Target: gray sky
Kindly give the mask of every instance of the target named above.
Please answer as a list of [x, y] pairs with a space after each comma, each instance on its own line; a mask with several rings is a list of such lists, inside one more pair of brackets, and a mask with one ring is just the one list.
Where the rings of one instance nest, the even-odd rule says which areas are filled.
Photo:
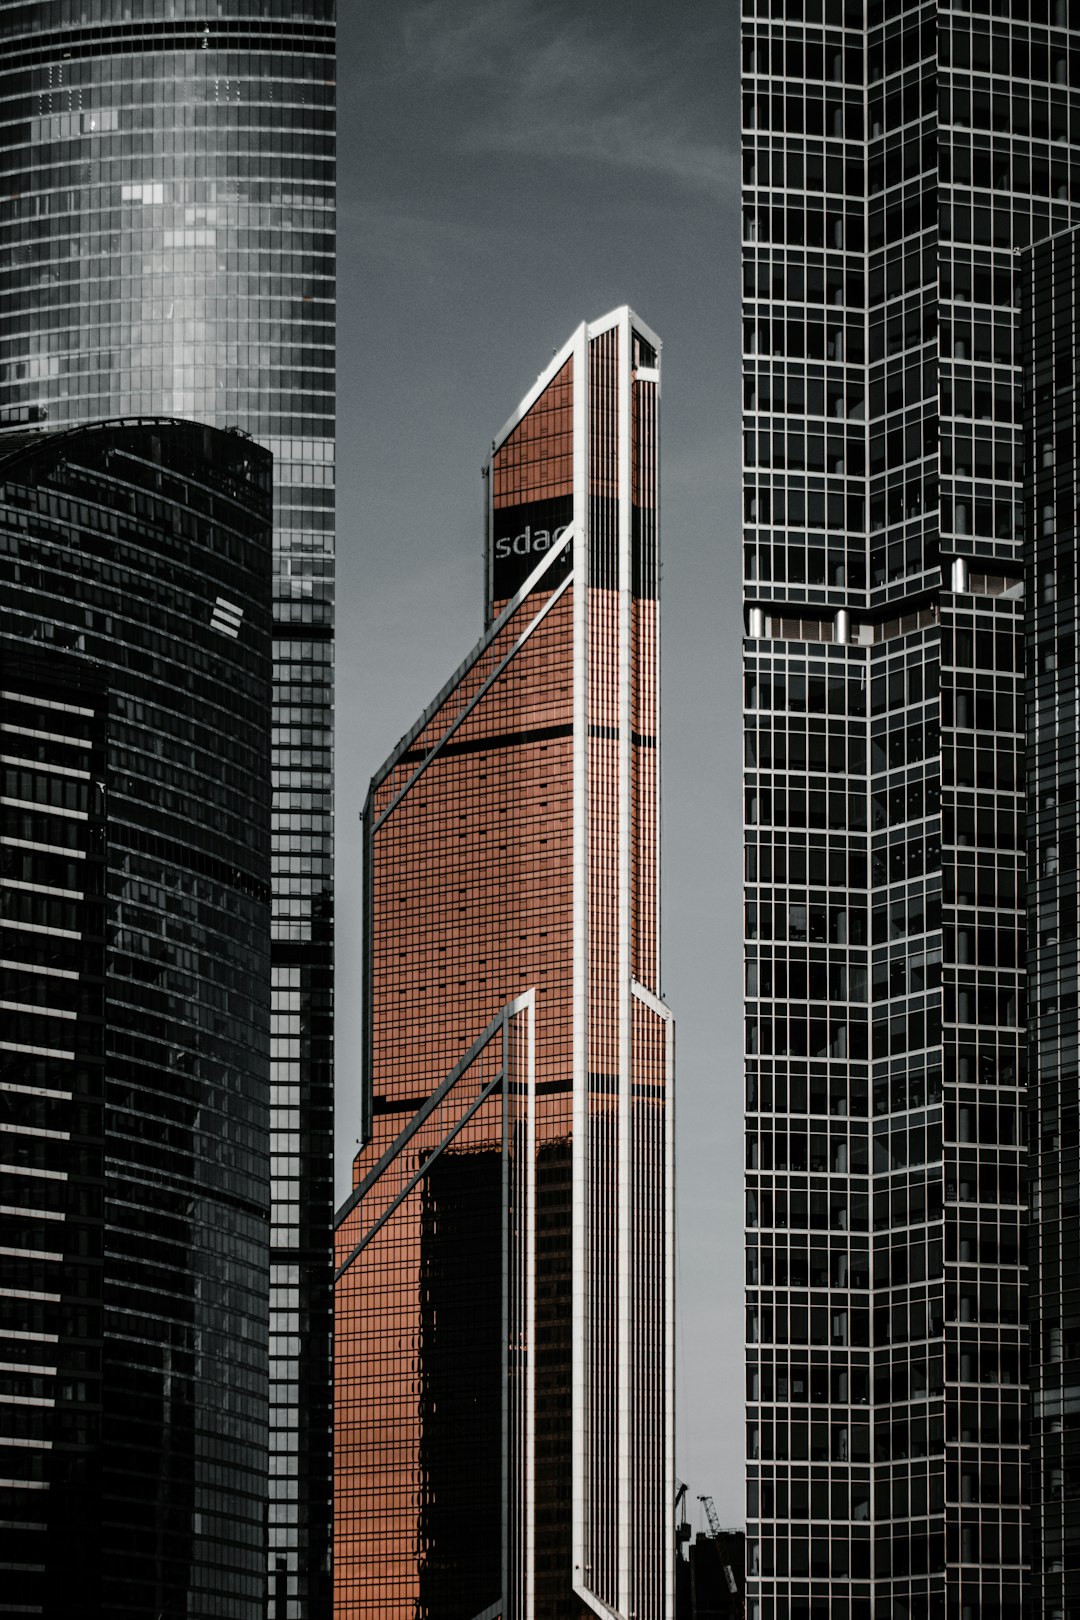
[[741, 893], [738, 8], [731, 0], [590, 0], [348, 0], [340, 7], [338, 838], [338, 1106], [340, 1191], [345, 1194], [358, 1127], [361, 871], [358, 815], [370, 776], [482, 633], [481, 468], [491, 437], [574, 326], [627, 301], [664, 340], [663, 455], [664, 992], [677, 1017], [679, 1325], [677, 1473], [689, 1483], [695, 1525], [705, 1525], [695, 1496], [712, 1493], [723, 1523], [742, 1524]]

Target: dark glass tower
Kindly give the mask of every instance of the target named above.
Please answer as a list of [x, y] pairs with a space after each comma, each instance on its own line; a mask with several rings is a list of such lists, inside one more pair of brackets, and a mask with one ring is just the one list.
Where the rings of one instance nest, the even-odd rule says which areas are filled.
[[1080, 426], [1080, 342], [1075, 331], [1080, 279], [1080, 234], [1071, 230], [1040, 244], [1022, 260], [1022, 334], [1024, 343], [1028, 632], [1028, 980], [1031, 1228], [1032, 1466], [1033, 1612], [1052, 1620], [1063, 1620], [1080, 1606], [1080, 1446], [1076, 1426], [1080, 1403], [1080, 1074], [1077, 1045], [1078, 941], [1080, 846], [1077, 816], [1080, 781], [1077, 748], [1080, 646], [1077, 606], [1077, 433]]
[[1014, 249], [1069, 223], [1076, 182], [1077, 77], [1066, 6], [997, 1], [749, 0], [744, 4], [745, 254], [745, 486], [747, 849], [748, 1592], [752, 1620], [814, 1615], [1020, 1616], [1026, 1581], [1026, 1301], [1023, 706], [1021, 409]]
[[270, 950], [271, 457], [245, 437], [183, 423], [150, 420], [0, 436], [0, 1002], [0, 1397], [0, 1613], [124, 1617], [263, 1616], [268, 1393]]
[[198, 9], [183, 0], [0, 0], [0, 102], [5, 131], [0, 164], [0, 420], [60, 422], [160, 412], [243, 429], [273, 452], [275, 517], [274, 1045], [272, 1383], [273, 1437], [269, 1515], [272, 1620], [307, 1620], [329, 1604], [330, 1425], [329, 1414], [330, 1239], [332, 1219], [332, 814], [334, 363], [334, 0], [214, 0]]

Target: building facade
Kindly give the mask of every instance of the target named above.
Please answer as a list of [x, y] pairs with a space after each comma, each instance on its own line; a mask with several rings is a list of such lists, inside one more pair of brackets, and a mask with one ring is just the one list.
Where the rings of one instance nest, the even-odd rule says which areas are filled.
[[243, 436], [162, 419], [0, 435], [0, 725], [4, 771], [0, 800], [0, 1253], [0, 1614], [263, 1618], [268, 1409], [270, 1000], [271, 457]]
[[0, 0], [0, 107], [6, 128], [0, 175], [0, 422], [61, 424], [107, 417], [164, 414], [244, 429], [275, 458], [274, 1165], [272, 1417], [269, 1530], [270, 1620], [310, 1620], [329, 1606], [331, 1228], [332, 1224], [332, 782], [334, 467], [334, 205], [335, 33], [333, 0], [216, 0], [197, 11], [178, 0]]
[[1080, 1408], [1080, 1295], [1074, 1282], [1080, 1262], [1080, 1082], [1077, 1047], [1078, 826], [1077, 700], [1077, 442], [1080, 354], [1075, 324], [1080, 266], [1080, 235], [1071, 229], [1037, 245], [1022, 261], [1021, 295], [1025, 399], [1025, 527], [1029, 542], [1025, 583], [1028, 602], [1027, 675], [1029, 1131], [1032, 1441], [1031, 1474], [1033, 1572], [1032, 1611], [1053, 1620], [1062, 1620], [1080, 1604], [1080, 1458], [1073, 1413]]
[[658, 340], [627, 308], [575, 332], [495, 439], [488, 469], [486, 634], [374, 779], [366, 808], [366, 1112], [352, 1195], [339, 1213], [336, 1334], [335, 1614], [342, 1620], [498, 1615], [510, 1620], [563, 1620], [592, 1613], [667, 1620], [673, 1608], [671, 1219], [671, 1019], [660, 998], [658, 882]]
[[743, 1620], [745, 1613], [745, 1536], [742, 1532], [721, 1530], [717, 1533], [700, 1532], [687, 1544], [685, 1559], [680, 1551], [676, 1567], [676, 1597], [675, 1620]]
[[1077, 162], [1076, 44], [1064, 4], [913, 3], [896, 0], [748, 0], [744, 5], [744, 142], [747, 1022], [748, 1598], [753, 1620], [825, 1615], [1020, 1616], [1028, 1580], [1026, 1206], [1022, 416], [1015, 250], [1070, 223]]

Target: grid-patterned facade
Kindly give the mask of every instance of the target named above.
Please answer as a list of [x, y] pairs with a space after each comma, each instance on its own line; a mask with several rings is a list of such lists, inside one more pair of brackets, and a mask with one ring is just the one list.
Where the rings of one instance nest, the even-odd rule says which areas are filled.
[[[0, 1338], [7, 1412], [0, 1443], [4, 1530], [0, 1534], [0, 1611], [59, 1613], [99, 1600], [100, 1573], [96, 1507], [101, 1437], [102, 1234], [104, 1170], [103, 1061], [105, 802], [89, 784], [104, 781], [107, 688], [88, 666], [15, 648], [4, 635], [0, 704], [0, 751], [6, 758], [0, 807], [0, 939], [3, 943], [0, 989], [5, 1028], [0, 1044], [0, 1193], [4, 1281], [0, 1288]], [[28, 739], [52, 757], [8, 766], [26, 755]], [[50, 920], [31, 919], [29, 908], [36, 905]]]
[[264, 1616], [268, 1399], [270, 940], [271, 458], [244, 437], [177, 422], [147, 420], [0, 437], [0, 724], [4, 730], [0, 806], [0, 1250], [0, 1615]]
[[1066, 8], [862, 0], [752, 0], [744, 6], [744, 294], [747, 857], [748, 1593], [754, 1619], [823, 1614], [1019, 1615], [1027, 1560], [1023, 1437], [1026, 1429], [1022, 522], [1020, 381], [1014, 250], [1069, 222], [1077, 110]]
[[1027, 664], [1029, 1140], [1031, 1316], [1033, 1611], [1052, 1620], [1063, 1620], [1080, 1605], [1080, 1464], [1075, 1415], [1080, 1409], [1080, 1298], [1076, 1281], [1080, 1260], [1080, 1076], [1077, 1051], [1078, 787], [1077, 460], [1080, 352], [1076, 329], [1080, 243], [1076, 230], [1061, 233], [1025, 255], [1022, 270], [1022, 327], [1024, 372], [1028, 627]]
[[667, 1618], [672, 1604], [670, 1018], [658, 997], [657, 342], [625, 309], [577, 331], [497, 438], [490, 463], [485, 637], [374, 780], [366, 809], [367, 1140], [355, 1163], [355, 1192], [340, 1214], [337, 1326], [335, 1612], [342, 1620], [471, 1614], [550, 1620], [596, 1612]]
[[245, 429], [275, 457], [274, 1150], [273, 1437], [269, 1493], [270, 1614], [273, 1620], [306, 1620], [329, 1605], [331, 1224], [332, 1220], [332, 782], [334, 466], [334, 237], [335, 41], [333, 0], [218, 0], [200, 9], [180, 0], [0, 0], [0, 194], [0, 421], [60, 424], [112, 416], [162, 413]]

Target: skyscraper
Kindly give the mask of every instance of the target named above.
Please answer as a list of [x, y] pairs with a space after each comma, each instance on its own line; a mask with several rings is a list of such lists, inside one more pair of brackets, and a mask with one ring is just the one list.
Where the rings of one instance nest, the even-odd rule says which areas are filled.
[[333, 937], [332, 838], [335, 28], [333, 0], [217, 0], [200, 11], [175, 0], [0, 0], [0, 103], [6, 131], [0, 168], [0, 421], [60, 424], [106, 417], [164, 414], [241, 427], [275, 457], [274, 1016], [272, 1443], [269, 1522], [272, 1620], [310, 1620], [329, 1605], [332, 1006]]
[[1075, 1505], [1080, 1463], [1073, 1412], [1079, 1400], [1080, 1306], [1075, 1280], [1080, 1259], [1080, 1073], [1077, 1048], [1078, 937], [1077, 721], [1077, 420], [1080, 403], [1080, 346], [1075, 329], [1080, 237], [1075, 229], [1051, 237], [1023, 257], [1021, 286], [1024, 369], [1028, 633], [1027, 675], [1029, 1136], [1031, 1205], [1032, 1611], [1051, 1620], [1063, 1620], [1080, 1602], [1080, 1516]]
[[1078, 101], [1066, 6], [878, 0], [750, 0], [744, 4], [747, 961], [748, 1569], [753, 1620], [814, 1615], [1020, 1616], [1026, 1579], [1026, 1298], [1022, 527], [1020, 375], [1014, 250], [1071, 222]]
[[673, 1606], [671, 1021], [660, 995], [658, 800], [658, 339], [626, 308], [575, 331], [494, 440], [489, 466], [485, 635], [374, 778], [365, 812], [365, 1139], [337, 1231], [335, 1609], [338, 1620], [501, 1614], [505, 1620], [563, 1620], [591, 1613], [664, 1620]]
[[268, 1396], [270, 948], [271, 458], [244, 436], [163, 419], [0, 435], [0, 1006], [0, 1612], [48, 1617], [264, 1617], [264, 1539]]

